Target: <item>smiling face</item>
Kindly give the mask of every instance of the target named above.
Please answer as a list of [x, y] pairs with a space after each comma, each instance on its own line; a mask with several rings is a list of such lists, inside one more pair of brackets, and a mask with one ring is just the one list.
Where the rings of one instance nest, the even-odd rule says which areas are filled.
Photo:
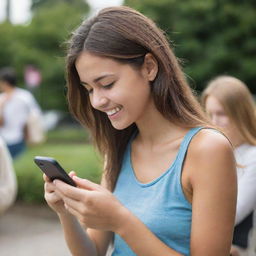
[[152, 104], [152, 99], [149, 81], [152, 80], [146, 67], [136, 68], [128, 64], [123, 64], [110, 58], [98, 56], [87, 52], [81, 53], [76, 62], [76, 68], [79, 75], [82, 86], [84, 86], [88, 92], [91, 106], [107, 115], [114, 128], [121, 130], [140, 120], [147, 111], [149, 104]]

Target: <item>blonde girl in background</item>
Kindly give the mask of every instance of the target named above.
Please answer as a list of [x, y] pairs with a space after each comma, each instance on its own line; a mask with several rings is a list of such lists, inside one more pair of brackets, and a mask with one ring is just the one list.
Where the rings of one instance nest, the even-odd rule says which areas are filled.
[[[237, 169], [238, 185], [238, 194], [235, 226], [233, 242], [232, 255], [256, 255], [254, 249], [254, 253], [250, 252], [248, 236], [253, 225], [253, 213], [256, 208], [256, 119], [255, 104], [252, 96], [249, 90], [245, 84], [237, 78], [229, 76], [219, 76], [209, 82], [209, 83], [202, 95], [202, 102], [206, 110], [212, 121], [216, 126], [221, 127], [232, 143], [234, 148], [235, 157], [238, 165]], [[254, 243], [254, 248], [256, 248]]]

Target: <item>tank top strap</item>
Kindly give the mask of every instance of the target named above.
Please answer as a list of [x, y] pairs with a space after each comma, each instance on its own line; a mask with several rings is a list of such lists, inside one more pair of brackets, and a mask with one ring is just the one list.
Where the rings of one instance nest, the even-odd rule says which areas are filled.
[[196, 128], [191, 128], [187, 133], [184, 138], [181, 144], [179, 152], [177, 157], [177, 161], [176, 166], [178, 163], [181, 167], [183, 164], [183, 162], [185, 157], [190, 143], [194, 136], [201, 130], [207, 128], [205, 127], [194, 127]]

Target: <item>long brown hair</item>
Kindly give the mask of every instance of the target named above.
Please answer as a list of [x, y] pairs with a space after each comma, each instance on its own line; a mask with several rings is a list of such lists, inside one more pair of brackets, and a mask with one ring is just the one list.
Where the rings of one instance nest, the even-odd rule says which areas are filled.
[[156, 107], [161, 114], [167, 119], [183, 127], [193, 127], [203, 125], [207, 122], [203, 112], [187, 83], [176, 58], [174, 55], [164, 34], [154, 23], [154, 22], [140, 13], [128, 7], [113, 7], [104, 9], [94, 17], [83, 22], [73, 33], [69, 42], [66, 66], [68, 86], [68, 100], [71, 111], [76, 118], [91, 131], [95, 143], [101, 154], [105, 157], [106, 161], [105, 166], [107, 182], [110, 189], [113, 190], [120, 170], [123, 157], [127, 144], [131, 136], [137, 129], [135, 123], [123, 130], [117, 130], [113, 128], [109, 120], [105, 114], [97, 110], [92, 108], [86, 89], [81, 86], [75, 63], [82, 51], [87, 51], [100, 56], [109, 57], [119, 62], [129, 63], [133, 66], [140, 67], [143, 63], [145, 54], [150, 53], [155, 57], [158, 63], [158, 73], [156, 78], [152, 84], [152, 93]]
[[234, 77], [230, 76], [218, 76], [209, 82], [206, 88], [202, 94], [202, 103], [204, 107], [208, 96], [213, 96], [220, 102], [229, 118], [232, 120], [238, 129], [238, 130], [246, 142], [253, 145], [256, 145], [256, 119], [255, 104], [252, 96], [247, 86], [240, 80]]

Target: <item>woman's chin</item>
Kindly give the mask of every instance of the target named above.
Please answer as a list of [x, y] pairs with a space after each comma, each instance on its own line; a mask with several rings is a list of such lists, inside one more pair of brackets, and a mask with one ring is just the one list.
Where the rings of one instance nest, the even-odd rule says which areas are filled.
[[111, 122], [112, 126], [117, 130], [121, 130], [125, 129], [131, 125], [131, 123], [125, 123], [121, 122], [123, 123], [119, 122]]

